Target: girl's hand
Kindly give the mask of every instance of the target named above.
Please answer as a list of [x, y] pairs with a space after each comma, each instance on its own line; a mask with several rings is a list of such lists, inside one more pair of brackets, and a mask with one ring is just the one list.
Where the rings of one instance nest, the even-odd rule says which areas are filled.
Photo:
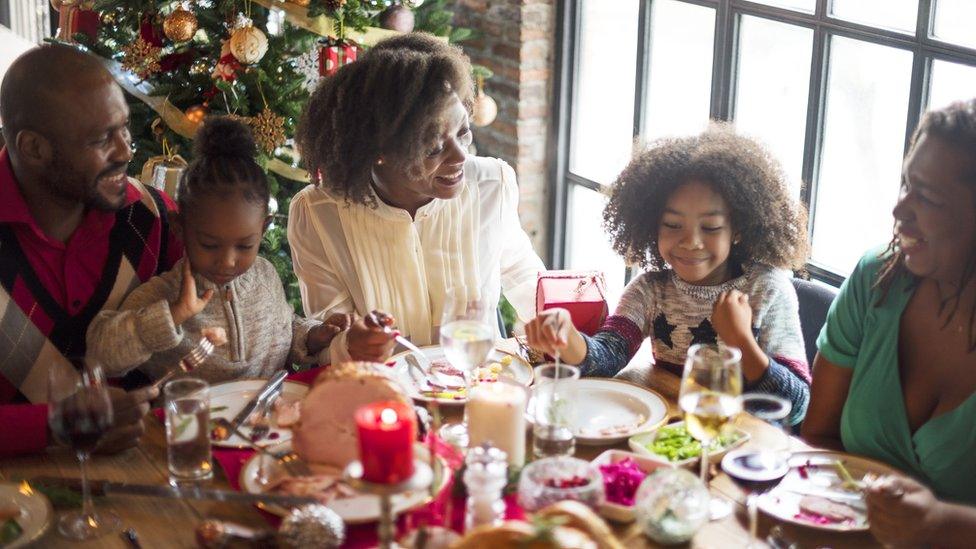
[[931, 544], [942, 517], [943, 505], [928, 488], [913, 479], [903, 476], [887, 476], [869, 483], [865, 492], [871, 533], [885, 546], [919, 546]]
[[348, 351], [352, 359], [361, 361], [384, 362], [390, 357], [395, 344], [393, 331], [386, 331], [386, 327], [392, 327], [395, 321], [388, 315], [380, 316], [383, 326], [367, 325], [365, 319], [357, 318], [350, 325], [346, 340]]
[[202, 297], [197, 295], [197, 289], [191, 269], [189, 260], [184, 258], [182, 272], [182, 281], [180, 295], [176, 302], [170, 304], [170, 310], [174, 323], [177, 327], [203, 310], [215, 293], [211, 288], [205, 291]]
[[568, 345], [572, 333], [575, 329], [570, 314], [566, 309], [558, 308], [544, 310], [525, 326], [526, 337], [528, 345], [541, 352], [553, 356], [565, 350]]
[[753, 338], [752, 329], [752, 312], [747, 295], [737, 290], [729, 290], [721, 293], [714, 304], [711, 322], [716, 332], [726, 344], [741, 348]]

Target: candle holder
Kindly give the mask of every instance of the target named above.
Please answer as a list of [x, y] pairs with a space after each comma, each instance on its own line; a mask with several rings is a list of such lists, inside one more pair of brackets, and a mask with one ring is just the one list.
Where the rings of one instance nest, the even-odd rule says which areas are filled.
[[362, 463], [357, 460], [347, 464], [343, 475], [346, 482], [359, 492], [380, 497], [380, 518], [378, 528], [378, 545], [380, 549], [387, 549], [395, 547], [394, 538], [394, 515], [392, 505], [392, 496], [411, 491], [426, 489], [433, 482], [433, 471], [426, 462], [419, 460], [414, 460], [414, 474], [408, 479], [402, 482], [394, 484], [375, 483], [364, 480]]

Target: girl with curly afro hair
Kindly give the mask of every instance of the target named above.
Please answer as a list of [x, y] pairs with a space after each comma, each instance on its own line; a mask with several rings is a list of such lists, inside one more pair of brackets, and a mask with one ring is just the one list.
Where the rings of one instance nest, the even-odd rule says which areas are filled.
[[268, 220], [269, 186], [264, 172], [254, 159], [256, 148], [250, 129], [241, 122], [222, 116], [205, 119], [194, 140], [194, 159], [180, 179], [178, 197], [180, 212], [172, 220], [185, 245], [185, 256], [169, 271], [153, 278], [132, 291], [117, 311], [104, 310], [91, 322], [87, 335], [87, 356], [99, 361], [110, 375], [120, 375], [136, 367], [151, 378], [161, 378], [204, 337], [214, 340], [217, 348], [192, 374], [213, 383], [240, 378], [268, 377], [294, 362], [310, 364], [328, 361], [328, 345], [347, 320], [339, 316], [325, 323], [298, 317], [287, 302], [278, 273], [271, 263], [257, 254]]
[[550, 354], [558, 349], [566, 362], [580, 365], [583, 375], [613, 376], [627, 365], [645, 337], [651, 337], [657, 365], [678, 374], [691, 345], [721, 343], [741, 350], [745, 390], [775, 394], [791, 402], [790, 424], [801, 422], [808, 404], [810, 379], [790, 269], [801, 267], [807, 255], [806, 212], [790, 195], [783, 170], [763, 146], [717, 123], [698, 136], [662, 139], [636, 155], [613, 184], [603, 218], [615, 250], [627, 260], [648, 270], [629, 283], [616, 310], [596, 335], [589, 337], [575, 330], [566, 310], [547, 310], [526, 326], [530, 345]]
[[[395, 318], [399, 331], [419, 345], [436, 343], [443, 305], [449, 288], [497, 304], [502, 290], [524, 322], [534, 315], [534, 293], [538, 270], [544, 269], [517, 217], [518, 191], [514, 170], [502, 160], [467, 155], [472, 139], [468, 116], [473, 96], [470, 62], [460, 49], [425, 33], [410, 33], [381, 41], [354, 63], [346, 65], [321, 83], [309, 101], [299, 124], [296, 141], [314, 183], [296, 195], [290, 206], [288, 237], [306, 313], [319, 318], [338, 312], [364, 316], [378, 308]], [[391, 353], [394, 341], [390, 331], [357, 320], [333, 342], [332, 362], [354, 359], [381, 361]]]

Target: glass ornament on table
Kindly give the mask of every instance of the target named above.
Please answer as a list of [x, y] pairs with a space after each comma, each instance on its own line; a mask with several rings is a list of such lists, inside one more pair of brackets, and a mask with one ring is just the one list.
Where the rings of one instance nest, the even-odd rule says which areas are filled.
[[58, 522], [58, 532], [65, 537], [74, 540], [94, 539], [113, 532], [119, 527], [120, 522], [118, 516], [107, 510], [96, 511], [92, 502], [88, 481], [87, 466], [91, 453], [113, 424], [113, 408], [103, 371], [96, 362], [83, 359], [73, 359], [66, 361], [55, 361], [48, 369], [48, 424], [54, 439], [74, 449], [80, 463], [82, 487], [82, 509], [64, 514]]
[[[495, 330], [492, 323], [495, 317], [495, 308], [486, 300], [478, 289], [465, 286], [457, 286], [446, 289], [445, 293], [439, 333], [441, 346], [447, 359], [463, 376], [466, 398], [475, 382], [475, 371], [484, 364], [495, 345]], [[441, 438], [458, 448], [466, 448], [468, 444], [466, 416], [464, 422], [444, 425], [439, 434]]]
[[[708, 450], [713, 441], [732, 428], [732, 421], [742, 409], [741, 395], [742, 391], [741, 352], [737, 348], [713, 344], [698, 344], [690, 346], [684, 368], [679, 396], [679, 406], [684, 415], [685, 424], [690, 434], [701, 443], [700, 480], [708, 487], [709, 473], [709, 463]], [[725, 500], [710, 498], [710, 516], [712, 520], [717, 520], [731, 513], [731, 506]]]

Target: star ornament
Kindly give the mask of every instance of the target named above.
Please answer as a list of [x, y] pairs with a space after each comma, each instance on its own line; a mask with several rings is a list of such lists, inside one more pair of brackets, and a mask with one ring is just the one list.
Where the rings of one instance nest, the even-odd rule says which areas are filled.
[[257, 116], [250, 119], [250, 124], [252, 128], [256, 142], [265, 152], [271, 154], [278, 147], [284, 144], [286, 139], [285, 128], [285, 118], [274, 113], [271, 109], [266, 107]]
[[123, 56], [122, 63], [124, 68], [136, 74], [139, 78], [144, 80], [161, 70], [160, 64], [160, 60], [162, 49], [147, 42], [140, 37], [136, 41], [122, 47]]

